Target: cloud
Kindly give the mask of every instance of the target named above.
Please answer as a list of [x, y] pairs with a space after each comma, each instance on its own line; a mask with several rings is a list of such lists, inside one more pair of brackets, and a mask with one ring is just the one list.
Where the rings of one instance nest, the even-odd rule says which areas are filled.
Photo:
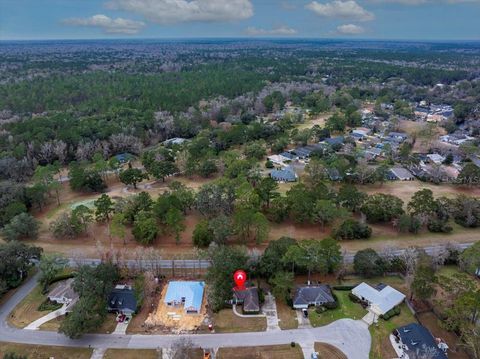
[[122, 10], [142, 15], [147, 19], [158, 24], [169, 24], [187, 22], [221, 22], [247, 19], [253, 16], [253, 6], [250, 0], [111, 0], [107, 3], [107, 7], [111, 9]]
[[76, 26], [93, 27], [97, 27], [101, 28], [104, 32], [108, 33], [121, 34], [136, 34], [145, 26], [145, 22], [131, 20], [122, 18], [113, 19], [105, 15], [98, 14], [87, 18], [72, 18], [63, 20], [62, 23], [68, 25]]
[[385, 4], [390, 3], [394, 3], [406, 5], [413, 5], [434, 4], [452, 4], [471, 3], [475, 3], [480, 4], [480, 0], [369, 0], [369, 2], [374, 3]]
[[337, 33], [343, 35], [357, 35], [361, 34], [365, 32], [365, 30], [363, 27], [353, 24], [345, 24], [337, 27]]
[[361, 21], [370, 21], [375, 18], [374, 14], [368, 11], [361, 6], [353, 0], [341, 1], [343, 0], [335, 0], [324, 4], [314, 1], [306, 5], [306, 8], [312, 11], [317, 15], [327, 17], [349, 19]]
[[252, 27], [248, 27], [245, 31], [246, 34], [250, 36], [289, 36], [297, 34], [298, 32], [296, 29], [290, 28], [286, 26], [281, 26], [271, 29], [267, 29]]

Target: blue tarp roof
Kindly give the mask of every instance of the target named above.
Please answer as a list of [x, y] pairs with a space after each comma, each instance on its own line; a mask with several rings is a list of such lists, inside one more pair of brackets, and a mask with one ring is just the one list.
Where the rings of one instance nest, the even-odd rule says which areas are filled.
[[181, 302], [183, 297], [185, 299], [184, 306], [185, 310], [192, 310], [200, 311], [203, 299], [203, 295], [205, 283], [198, 281], [171, 281], [168, 285], [167, 292], [165, 296], [164, 303], [175, 302]]

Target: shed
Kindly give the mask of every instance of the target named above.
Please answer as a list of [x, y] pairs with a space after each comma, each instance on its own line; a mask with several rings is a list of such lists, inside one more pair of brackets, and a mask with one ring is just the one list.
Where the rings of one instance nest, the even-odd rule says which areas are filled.
[[205, 283], [200, 281], [170, 281], [167, 290], [164, 300], [165, 303], [170, 306], [184, 306], [184, 309], [187, 314], [196, 314], [200, 313], [203, 300], [203, 298]]

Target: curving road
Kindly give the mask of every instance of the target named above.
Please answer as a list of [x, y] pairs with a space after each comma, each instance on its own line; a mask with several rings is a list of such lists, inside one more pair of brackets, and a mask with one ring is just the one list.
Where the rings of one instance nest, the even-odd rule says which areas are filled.
[[[346, 354], [348, 358], [359, 359], [368, 359], [371, 345], [371, 337], [366, 324], [361, 321], [349, 319], [343, 319], [323, 327], [278, 331], [237, 333], [181, 335], [192, 339], [193, 343], [203, 348], [238, 347], [286, 344], [293, 342], [311, 345], [315, 342], [323, 342], [333, 345]], [[141, 335], [89, 334], [77, 340], [72, 340], [59, 333], [46, 331], [34, 331], [10, 327], [7, 322], [8, 315], [15, 307], [37, 284], [38, 273], [24, 283], [0, 309], [0, 340], [7, 342], [59, 346], [106, 348], [119, 348], [142, 349], [168, 348], [178, 339], [180, 335]]]

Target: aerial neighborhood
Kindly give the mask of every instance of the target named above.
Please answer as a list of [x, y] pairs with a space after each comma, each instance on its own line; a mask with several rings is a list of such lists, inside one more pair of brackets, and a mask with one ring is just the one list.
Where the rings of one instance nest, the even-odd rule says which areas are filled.
[[[10, 359], [36, 358], [289, 359], [480, 359], [480, 47], [478, 42], [354, 41], [339, 36], [371, 33], [366, 24], [376, 16], [359, 6], [422, 10], [435, 6], [479, 10], [474, 1], [331, 1], [320, 0], [297, 6], [296, 2], [282, 2], [282, 12], [308, 11], [314, 19], [358, 17], [329, 32], [336, 40], [269, 38], [297, 34], [295, 29], [246, 28], [245, 38], [155, 39], [0, 41], [0, 357]], [[246, 18], [254, 16], [252, 1], [113, 1], [103, 4], [104, 11], [123, 13], [118, 19], [99, 14], [88, 18], [74, 17], [52, 21], [63, 28], [103, 30], [106, 36], [130, 35], [192, 21], [199, 29], [223, 15], [227, 29], [236, 18], [224, 13], [235, 9]], [[5, 1], [0, 11], [20, 4]], [[123, 18], [132, 12], [137, 20]], [[71, 1], [81, 9], [88, 5]]]

